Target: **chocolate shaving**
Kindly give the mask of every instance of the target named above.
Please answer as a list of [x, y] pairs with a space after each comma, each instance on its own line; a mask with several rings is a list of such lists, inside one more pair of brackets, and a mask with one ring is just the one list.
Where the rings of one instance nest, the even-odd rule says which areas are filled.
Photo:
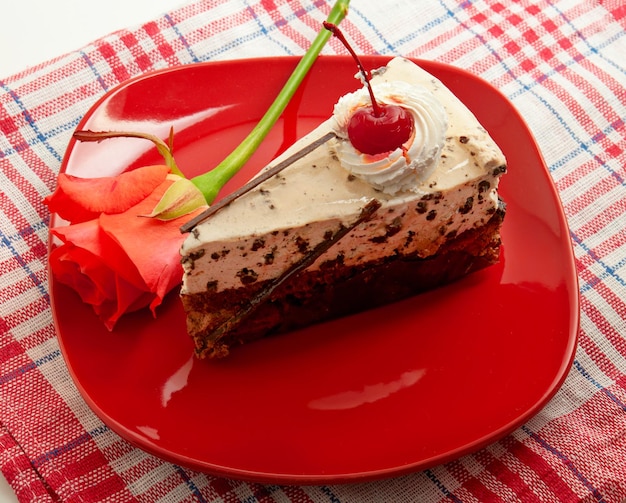
[[214, 343], [226, 334], [230, 332], [253, 314], [258, 307], [268, 300], [276, 289], [293, 275], [307, 268], [320, 256], [357, 226], [362, 223], [370, 220], [381, 206], [381, 203], [377, 199], [372, 199], [364, 206], [359, 215], [348, 227], [341, 225], [337, 231], [314, 247], [298, 261], [293, 264], [280, 275], [272, 280], [248, 302], [247, 306], [241, 310], [234, 316], [228, 319], [209, 334], [208, 340]]
[[335, 132], [330, 132], [305, 146], [275, 166], [268, 169], [238, 189], [222, 199], [180, 227], [181, 233], [186, 233], [190, 231], [199, 224], [212, 216], [235, 200], [274, 176], [298, 160], [304, 157], [331, 139], [336, 137]]

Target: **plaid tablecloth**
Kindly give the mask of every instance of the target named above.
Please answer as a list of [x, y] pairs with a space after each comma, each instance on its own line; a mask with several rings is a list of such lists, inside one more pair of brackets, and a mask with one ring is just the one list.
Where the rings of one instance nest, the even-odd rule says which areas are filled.
[[[92, 104], [112, 87], [145, 71], [195, 62], [258, 56], [303, 54], [330, 9], [329, 0], [205, 0], [191, 2], [149, 23], [112, 34], [73, 52], [0, 81], [0, 468], [21, 501], [123, 501], [360, 502], [507, 501], [620, 502], [626, 498], [626, 7], [623, 0], [384, 0], [353, 0], [344, 28], [360, 53], [398, 54], [455, 64], [487, 79], [508, 96], [527, 121], [537, 139], [564, 204], [575, 252], [581, 295], [581, 326], [574, 364], [561, 390], [539, 414], [500, 441], [461, 459], [411, 475], [364, 484], [311, 486], [272, 486], [222, 479], [196, 472], [157, 459], [122, 440], [90, 411], [70, 378], [61, 355], [52, 320], [46, 269], [49, 213], [41, 200], [53, 190], [64, 151], [76, 125]], [[324, 53], [341, 50], [333, 44]]]

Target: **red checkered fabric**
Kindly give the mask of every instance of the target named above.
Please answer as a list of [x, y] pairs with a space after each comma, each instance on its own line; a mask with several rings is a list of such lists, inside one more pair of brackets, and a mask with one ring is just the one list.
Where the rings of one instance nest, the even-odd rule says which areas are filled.
[[[326, 486], [268, 486], [214, 477], [167, 463], [130, 445], [105, 426], [87, 407], [64, 366], [52, 321], [46, 269], [49, 213], [41, 200], [53, 190], [62, 158], [74, 127], [93, 103], [114, 86], [145, 71], [193, 62], [258, 56], [303, 54], [329, 12], [330, 0], [203, 0], [192, 2], [149, 23], [112, 34], [71, 53], [0, 81], [0, 468], [21, 502], [71, 501], [368, 502], [503, 501], [622, 502], [626, 497], [626, 72], [626, 7], [622, 0], [544, 0], [532, 1], [490, 0], [354, 0], [343, 27], [360, 53], [399, 54], [455, 64], [488, 80], [505, 93], [527, 121], [540, 146], [561, 197], [570, 227], [580, 281], [581, 325], [575, 362], [562, 388], [542, 411], [507, 437], [461, 459], [411, 475], [364, 484]], [[335, 39], [325, 49], [325, 53], [344, 52]]]

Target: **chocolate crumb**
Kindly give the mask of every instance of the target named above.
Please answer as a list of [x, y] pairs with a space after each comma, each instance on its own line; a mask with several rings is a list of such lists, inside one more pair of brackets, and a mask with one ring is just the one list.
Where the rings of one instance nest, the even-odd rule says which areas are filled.
[[414, 239], [415, 233], [413, 230], [408, 230], [406, 238], [404, 247], [407, 248], [410, 246]]
[[224, 249], [220, 252], [214, 252], [210, 255], [213, 260], [217, 260], [224, 257], [230, 253], [230, 249]]
[[260, 249], [265, 247], [265, 240], [262, 238], [258, 238], [254, 240], [251, 250], [254, 251], [256, 251]]
[[495, 176], [499, 176], [498, 175], [506, 173], [507, 170], [506, 165], [501, 165], [494, 169], [492, 173], [494, 177]]
[[200, 249], [200, 250], [193, 252], [189, 253], [189, 258], [194, 261], [204, 256], [205, 255], [205, 251], [204, 249]]
[[248, 285], [257, 281], [258, 275], [254, 270], [250, 269], [244, 267], [244, 268], [237, 272], [237, 276], [240, 280], [243, 285]]
[[435, 219], [437, 214], [436, 210], [433, 210], [429, 211], [426, 217], [426, 220], [431, 221]]
[[402, 221], [400, 217], [396, 217], [392, 222], [386, 225], [386, 233], [387, 237], [390, 237], [396, 234], [401, 230], [402, 226]]
[[459, 212], [462, 214], [466, 214], [470, 212], [472, 210], [473, 206], [474, 200], [473, 196], [471, 196], [466, 199], [464, 205], [459, 208]]
[[444, 194], [440, 191], [436, 191], [428, 194], [423, 195], [421, 198], [422, 201], [426, 201], [433, 200], [437, 201], [442, 199]]
[[309, 244], [308, 240], [305, 239], [300, 236], [297, 236], [296, 241], [296, 245], [300, 253], [306, 254], [309, 249]]
[[264, 259], [265, 265], [269, 265], [273, 264], [275, 257], [276, 247], [274, 247], [270, 252], [264, 255]]
[[479, 181], [478, 188], [479, 193], [483, 193], [488, 191], [491, 187], [490, 181], [484, 180], [480, 182]]
[[467, 144], [469, 142], [469, 138], [466, 136], [460, 136], [459, 139], [460, 143], [465, 144]]

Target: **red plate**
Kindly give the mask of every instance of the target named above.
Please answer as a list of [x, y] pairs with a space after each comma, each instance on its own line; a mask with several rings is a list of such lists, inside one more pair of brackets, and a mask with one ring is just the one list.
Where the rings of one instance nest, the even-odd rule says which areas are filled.
[[[502, 180], [501, 193], [508, 205], [503, 232], [503, 262], [452, 285], [390, 306], [253, 343], [234, 351], [226, 361], [195, 361], [185, 329], [184, 313], [175, 292], [167, 298], [155, 321], [147, 311], [126, 316], [110, 334], [74, 293], [51, 279], [53, 307], [60, 345], [71, 375], [87, 403], [109, 427], [139, 447], [175, 463], [217, 475], [273, 483], [355, 482], [421, 470], [476, 450], [509, 433], [539, 411], [560, 387], [573, 360], [579, 320], [578, 287], [568, 229], [555, 188], [528, 128], [511, 104], [489, 84], [459, 69], [432, 62], [420, 62], [424, 68], [438, 77], [470, 107], [504, 150], [509, 162], [509, 172]], [[147, 131], [165, 137], [174, 125], [177, 164], [191, 176], [209, 169], [226, 156], [258, 121], [298, 61], [289, 57], [196, 64], [149, 74], [126, 83], [106, 94], [88, 113], [78, 129]], [[347, 57], [322, 56], [266, 142], [227, 190], [237, 187], [286, 146], [328, 117], [338, 96], [357, 88], [354, 63]], [[85, 177], [117, 173], [129, 167], [161, 162], [150, 142], [123, 138], [100, 144], [70, 143], [62, 170]], [[387, 57], [364, 57], [368, 68], [385, 65]]]

